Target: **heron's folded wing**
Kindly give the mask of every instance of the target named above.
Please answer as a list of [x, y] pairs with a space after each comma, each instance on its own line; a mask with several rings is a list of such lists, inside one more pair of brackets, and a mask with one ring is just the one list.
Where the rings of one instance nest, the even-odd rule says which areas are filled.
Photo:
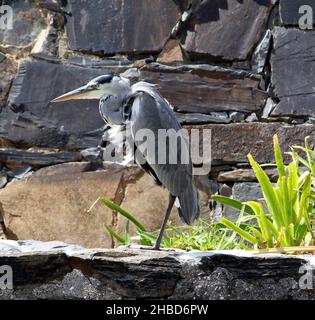
[[[156, 90], [150, 88], [154, 94], [150, 94], [147, 92], [142, 92], [134, 93], [135, 97], [133, 102], [130, 121], [132, 134], [135, 140], [134, 143], [144, 157], [150, 168], [152, 174], [152, 170], [158, 181], [164, 186], [175, 196], [183, 193], [190, 184], [192, 177], [192, 166], [188, 142], [183, 135], [181, 127], [167, 101], [161, 97]], [[171, 129], [177, 135], [174, 146], [174, 140], [170, 139], [163, 145], [159, 145], [158, 141], [159, 133], [166, 132]], [[175, 163], [170, 162], [171, 156], [175, 154], [176, 159]], [[181, 155], [186, 154], [184, 158], [187, 161], [182, 162]], [[146, 132], [148, 136], [147, 140], [142, 140]], [[166, 154], [166, 158], [160, 156], [164, 150]], [[162, 158], [165, 162], [161, 163]]]

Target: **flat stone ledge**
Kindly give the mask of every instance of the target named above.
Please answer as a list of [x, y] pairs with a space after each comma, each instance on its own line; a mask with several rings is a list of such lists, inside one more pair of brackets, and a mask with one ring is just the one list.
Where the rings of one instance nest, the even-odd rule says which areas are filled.
[[122, 247], [115, 249], [87, 249], [74, 245], [70, 245], [60, 242], [18, 241], [0, 240], [0, 266], [7, 265], [12, 267], [13, 273], [13, 290], [0, 290], [0, 300], [15, 299], [133, 299], [137, 298], [146, 299], [198, 299], [211, 300], [224, 299], [315, 299], [315, 289], [302, 289], [299, 284], [301, 277], [307, 273], [312, 278], [308, 280], [314, 284], [315, 257], [310, 255], [292, 256], [276, 254], [258, 255], [243, 251], [224, 251], [202, 252], [197, 251], [187, 252], [179, 250], [163, 250], [158, 252], [134, 247]]

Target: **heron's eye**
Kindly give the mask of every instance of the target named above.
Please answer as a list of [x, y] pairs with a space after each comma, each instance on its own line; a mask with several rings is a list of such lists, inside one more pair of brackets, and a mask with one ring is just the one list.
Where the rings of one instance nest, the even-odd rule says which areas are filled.
[[90, 89], [98, 89], [98, 84], [92, 84], [91, 86], [90, 84]]

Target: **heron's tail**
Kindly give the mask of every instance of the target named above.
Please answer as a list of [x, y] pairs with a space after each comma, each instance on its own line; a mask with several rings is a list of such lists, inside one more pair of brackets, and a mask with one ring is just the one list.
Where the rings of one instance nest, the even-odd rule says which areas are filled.
[[191, 224], [198, 218], [200, 214], [199, 199], [199, 195], [197, 190], [193, 182], [191, 182], [191, 186], [188, 187], [183, 193], [178, 196], [175, 203], [180, 217], [183, 222], [190, 225]]

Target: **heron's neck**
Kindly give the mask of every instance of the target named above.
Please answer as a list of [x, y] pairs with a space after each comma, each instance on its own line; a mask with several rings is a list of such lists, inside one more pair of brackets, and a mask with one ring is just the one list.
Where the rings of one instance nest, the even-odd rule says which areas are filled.
[[132, 91], [131, 88], [129, 80], [123, 78], [119, 78], [117, 77], [114, 82], [112, 88], [112, 94], [117, 100], [117, 102], [123, 102], [126, 98], [126, 97], [130, 95], [131, 91]]

